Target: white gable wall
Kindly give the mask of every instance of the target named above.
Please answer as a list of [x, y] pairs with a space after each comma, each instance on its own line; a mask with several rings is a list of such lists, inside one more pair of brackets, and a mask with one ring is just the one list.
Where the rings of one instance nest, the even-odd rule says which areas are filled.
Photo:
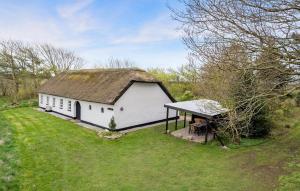
[[[88, 122], [104, 127], [109, 128], [109, 125], [110, 121], [114, 114], [114, 112], [113, 110], [109, 110], [109, 108], [114, 109], [114, 106], [110, 105], [103, 104], [90, 102], [82, 101], [80, 101], [81, 107], [81, 120]], [[91, 105], [91, 110], [89, 109], [89, 105]], [[103, 114], [101, 110], [101, 109], [103, 106]]]
[[[114, 111], [108, 109], [110, 108], [114, 109], [114, 106], [105, 104], [96, 103], [92, 102], [82, 101], [78, 100], [81, 106], [81, 120], [87, 122], [104, 127], [108, 128], [109, 127], [109, 123], [111, 119], [114, 114]], [[75, 104], [77, 100], [62, 97], [43, 94], [39, 94], [39, 106], [43, 108], [47, 107], [47, 97], [49, 97], [49, 105], [52, 109], [52, 111], [71, 117], [75, 117], [76, 115], [76, 104]], [[68, 101], [71, 101], [71, 109], [69, 112], [68, 109]], [[60, 99], [63, 99], [63, 107], [61, 110], [60, 105]], [[53, 98], [55, 98], [55, 107], [53, 107]], [[103, 108], [103, 112], [102, 114], [101, 108]], [[88, 107], [91, 106], [91, 109]], [[43, 101], [41, 100], [43, 97]]]
[[[114, 112], [115, 114], [115, 120], [118, 128], [123, 128], [127, 127], [151, 122], [166, 119], [166, 109], [163, 104], [172, 102], [170, 99], [157, 83], [150, 83], [134, 82], [129, 88], [120, 98], [115, 104]], [[173, 110], [170, 110], [169, 117], [175, 117], [177, 113]], [[120, 109], [123, 108], [123, 111]]]

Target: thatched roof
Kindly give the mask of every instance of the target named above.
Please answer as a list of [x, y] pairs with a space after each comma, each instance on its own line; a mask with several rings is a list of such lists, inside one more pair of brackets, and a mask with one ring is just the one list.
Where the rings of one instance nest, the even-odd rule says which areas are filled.
[[137, 69], [87, 69], [83, 70], [77, 70], [66, 72], [61, 73], [47, 81], [40, 89], [39, 92], [40, 93], [64, 97], [80, 100], [100, 103], [109, 104], [114, 104], [123, 93], [129, 88], [132, 83], [137, 82], [158, 83], [170, 98], [173, 99], [163, 85], [151, 75], [143, 70]]

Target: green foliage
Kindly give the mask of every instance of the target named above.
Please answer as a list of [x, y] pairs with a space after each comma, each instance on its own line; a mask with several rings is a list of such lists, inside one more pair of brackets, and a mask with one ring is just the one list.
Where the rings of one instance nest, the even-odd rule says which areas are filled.
[[280, 188], [279, 187], [278, 191], [286, 191], [299, 190], [300, 186], [300, 172], [294, 172], [288, 175], [282, 176], [279, 178]]
[[195, 99], [195, 97], [191, 91], [185, 91], [183, 95], [176, 100], [181, 101], [186, 101]]
[[110, 129], [115, 130], [117, 123], [116, 125], [115, 121], [113, 116], [110, 120], [110, 121], [109, 125]]
[[22, 100], [18, 103], [12, 103], [10, 99], [11, 98], [5, 97], [0, 97], [0, 111], [3, 110], [16, 108], [23, 107], [37, 107], [38, 105], [38, 101], [36, 99], [32, 99]]
[[271, 127], [273, 126], [268, 116], [269, 115], [267, 110], [268, 109], [264, 108], [256, 114], [252, 119], [252, 121], [251, 125], [249, 129], [249, 137], [257, 138], [258, 137], [263, 137], [269, 135], [270, 131], [271, 131]]
[[[163, 83], [169, 91], [174, 98], [179, 101], [186, 100], [190, 98], [194, 97], [196, 88], [195, 89], [195, 84], [188, 79], [181, 79], [184, 78], [184, 77], [182, 72], [177, 72], [173, 70], [155, 69], [149, 69], [148, 72], [152, 74], [155, 78], [163, 82]], [[188, 71], [185, 71], [184, 75], [188, 75]]]

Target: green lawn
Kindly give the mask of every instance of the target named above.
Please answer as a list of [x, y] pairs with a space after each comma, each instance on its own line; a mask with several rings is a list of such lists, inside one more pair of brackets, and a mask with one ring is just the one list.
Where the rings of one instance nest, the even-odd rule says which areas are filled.
[[278, 138], [265, 140], [245, 140], [242, 145], [228, 150], [223, 150], [215, 143], [204, 145], [191, 143], [163, 134], [164, 126], [159, 126], [130, 133], [116, 141], [110, 141], [97, 137], [96, 133], [78, 126], [72, 123], [27, 107], [6, 110], [0, 112], [0, 139], [5, 139], [5, 144], [0, 146], [0, 190], [117, 190], [247, 190], [273, 190], [277, 188], [281, 190], [295, 190], [300, 189], [300, 122], [295, 125]]

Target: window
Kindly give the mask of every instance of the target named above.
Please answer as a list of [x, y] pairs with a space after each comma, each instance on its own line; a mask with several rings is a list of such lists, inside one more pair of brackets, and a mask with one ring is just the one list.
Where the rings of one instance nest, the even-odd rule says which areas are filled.
[[49, 96], [47, 96], [46, 99], [46, 105], [49, 105]]
[[60, 99], [60, 109], [63, 109], [63, 99]]
[[54, 97], [52, 101], [52, 106], [55, 107], [56, 103], [55, 104], [56, 100]]
[[106, 108], [109, 110], [113, 111], [113, 108]]
[[89, 106], [89, 110], [92, 110], [92, 106], [90, 104]]
[[103, 114], [104, 112], [104, 108], [102, 106], [101, 111]]
[[71, 111], [71, 101], [68, 101], [68, 111]]
[[43, 95], [41, 95], [40, 98], [40, 103], [43, 104]]

